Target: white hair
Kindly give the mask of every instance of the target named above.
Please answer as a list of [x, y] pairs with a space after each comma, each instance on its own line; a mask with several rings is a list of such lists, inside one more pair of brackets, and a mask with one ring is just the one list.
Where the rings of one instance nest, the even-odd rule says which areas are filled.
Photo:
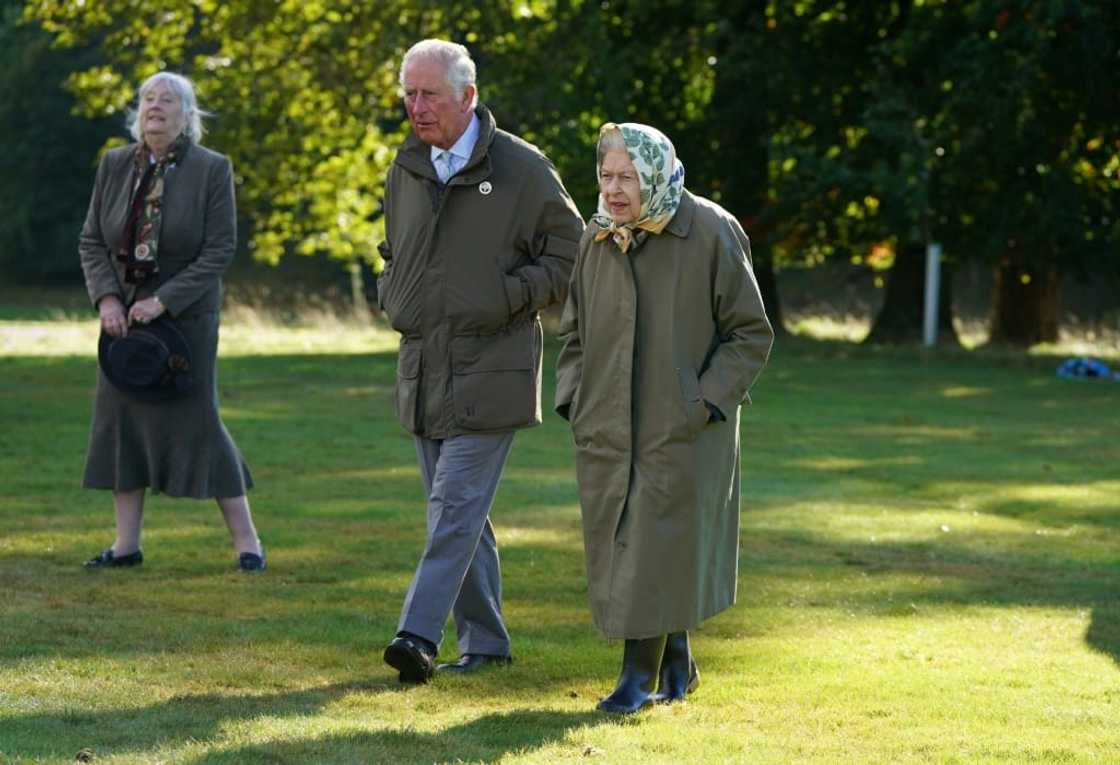
[[399, 75], [400, 87], [404, 89], [405, 70], [411, 61], [418, 58], [424, 58], [434, 60], [442, 66], [448, 83], [460, 99], [463, 95], [467, 86], [474, 86], [475, 91], [471, 106], [472, 110], [477, 104], [476, 66], [467, 49], [462, 45], [438, 39], [426, 39], [414, 44], [405, 54], [402, 60]]
[[142, 140], [142, 129], [139, 118], [140, 104], [148, 92], [157, 85], [162, 84], [178, 97], [182, 109], [183, 123], [182, 133], [193, 143], [199, 143], [204, 133], [202, 118], [211, 115], [199, 108], [195, 94], [193, 83], [188, 78], [172, 72], [162, 71], [148, 77], [138, 89], [138, 107], [134, 110], [130, 110], [127, 120], [127, 126], [130, 133], [137, 141]]
[[602, 132], [598, 140], [597, 147], [597, 165], [601, 166], [606, 153], [610, 151], [622, 151], [628, 153], [625, 139], [620, 128], [617, 125], [613, 128]]

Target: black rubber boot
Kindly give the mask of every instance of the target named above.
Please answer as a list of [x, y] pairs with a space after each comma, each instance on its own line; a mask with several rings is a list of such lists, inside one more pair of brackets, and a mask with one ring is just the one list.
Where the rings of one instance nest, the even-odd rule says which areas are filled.
[[658, 673], [666, 643], [666, 636], [662, 635], [654, 638], [625, 640], [622, 670], [616, 687], [613, 692], [599, 703], [597, 709], [606, 712], [626, 714], [634, 713], [652, 703], [658, 677]]
[[654, 696], [654, 703], [668, 703], [683, 700], [688, 693], [692, 693], [699, 685], [699, 675], [697, 665], [691, 654], [688, 632], [682, 631], [668, 634], [665, 649], [660, 667], [659, 690]]

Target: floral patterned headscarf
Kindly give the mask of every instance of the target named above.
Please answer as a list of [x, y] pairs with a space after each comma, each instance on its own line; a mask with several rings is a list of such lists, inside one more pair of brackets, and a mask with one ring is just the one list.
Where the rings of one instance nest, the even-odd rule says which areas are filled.
[[684, 167], [677, 157], [672, 142], [656, 128], [638, 123], [608, 123], [600, 128], [600, 142], [606, 133], [616, 130], [621, 132], [628, 154], [638, 173], [639, 178], [641, 208], [636, 221], [622, 224], [615, 224], [600, 193], [598, 210], [591, 220], [601, 228], [595, 235], [596, 242], [611, 237], [624, 254], [633, 246], [639, 246], [648, 234], [659, 235], [676, 214], [684, 189]]

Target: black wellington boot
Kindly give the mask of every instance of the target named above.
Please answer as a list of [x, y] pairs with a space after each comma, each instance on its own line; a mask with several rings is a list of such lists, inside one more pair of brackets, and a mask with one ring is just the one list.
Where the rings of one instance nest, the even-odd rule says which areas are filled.
[[682, 631], [668, 634], [665, 649], [660, 667], [659, 690], [653, 697], [654, 703], [668, 703], [683, 700], [688, 693], [692, 693], [699, 685], [699, 672], [695, 661], [691, 655], [688, 632]]
[[597, 707], [598, 711], [626, 714], [634, 713], [652, 703], [658, 677], [658, 673], [666, 643], [666, 635], [644, 639], [626, 639], [621, 673], [616, 687], [610, 695], [600, 701]]

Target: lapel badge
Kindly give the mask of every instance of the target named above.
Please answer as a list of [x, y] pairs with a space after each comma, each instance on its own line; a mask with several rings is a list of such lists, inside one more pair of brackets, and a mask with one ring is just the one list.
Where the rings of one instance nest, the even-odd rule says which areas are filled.
[[488, 181], [483, 181], [478, 185], [479, 192], [483, 195], [490, 195], [493, 189], [492, 184]]

